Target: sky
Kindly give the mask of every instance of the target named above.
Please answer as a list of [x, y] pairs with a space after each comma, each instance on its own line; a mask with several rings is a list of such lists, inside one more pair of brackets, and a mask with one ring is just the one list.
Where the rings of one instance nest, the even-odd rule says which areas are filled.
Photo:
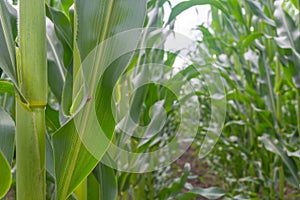
[[[192, 29], [201, 24], [207, 24], [207, 23], [209, 19], [209, 14], [210, 6], [204, 5], [200, 5], [202, 6], [195, 6], [185, 11], [178, 16], [175, 23], [175, 31], [183, 34], [196, 37], [197, 33], [194, 31], [192, 31]], [[171, 11], [171, 9], [167, 3], [164, 5], [165, 15], [165, 20], [163, 21], [167, 21]], [[170, 0], [172, 7], [173, 7], [179, 3], [188, 0]]]

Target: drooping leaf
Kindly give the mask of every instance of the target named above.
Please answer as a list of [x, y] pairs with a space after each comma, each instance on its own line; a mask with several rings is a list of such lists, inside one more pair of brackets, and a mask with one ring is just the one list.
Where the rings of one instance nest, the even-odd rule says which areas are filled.
[[15, 134], [15, 126], [14, 122], [7, 112], [6, 113], [0, 106], [0, 150], [6, 158], [9, 164], [11, 164], [13, 159], [14, 146]]
[[300, 50], [300, 33], [299, 28], [293, 20], [291, 16], [284, 11], [282, 7], [282, 0], [277, 0], [279, 1], [275, 1], [275, 11], [274, 15], [275, 19], [277, 32], [278, 36], [275, 40], [280, 47], [284, 49], [289, 48], [287, 49], [292, 49], [298, 52], [299, 54]]
[[7, 93], [11, 95], [14, 95], [14, 88], [13, 84], [9, 82], [4, 80], [0, 80], [0, 93]]
[[9, 191], [12, 180], [12, 177], [10, 165], [3, 154], [1, 150], [0, 151], [0, 199], [4, 197], [8, 191]]
[[4, 0], [0, 2], [0, 39], [1, 43], [0, 50], [0, 66], [2, 69], [6, 74], [8, 76], [12, 79], [16, 86], [17, 85], [16, 68], [15, 46], [14, 42], [13, 31], [13, 26], [16, 26], [16, 12], [9, 3], [5, 0]]
[[290, 62], [288, 68], [289, 68], [287, 76], [291, 75], [292, 80], [288, 80], [288, 81], [293, 83], [297, 88], [300, 88], [300, 33], [299, 28], [293, 20], [291, 16], [284, 11], [282, 7], [282, 2], [283, 1], [279, 0], [275, 2], [275, 11], [274, 15], [277, 27], [277, 31], [278, 37], [275, 38], [277, 45], [284, 49], [291, 49], [293, 54], [289, 55], [288, 54], [289, 62]]
[[265, 35], [262, 34], [264, 33], [254, 32], [256, 33], [252, 33], [245, 38], [240, 41], [242, 45], [241, 46], [241, 55], [243, 55], [246, 50], [251, 43], [253, 42], [257, 39]]
[[275, 22], [266, 15], [263, 10], [262, 7], [258, 1], [248, 0], [246, 0], [246, 2], [249, 6], [251, 10], [252, 10], [254, 14], [268, 24], [272, 26], [275, 26]]
[[299, 187], [300, 181], [299, 182], [298, 170], [297, 166], [294, 160], [290, 157], [287, 154], [278, 142], [274, 141], [270, 136], [265, 134], [261, 138], [267, 150], [272, 152], [279, 156], [282, 160], [285, 165], [288, 169], [292, 176], [293, 181], [292, 184], [293, 184], [297, 187]]
[[226, 9], [222, 4], [220, 1], [216, 0], [188, 0], [190, 1], [185, 1], [178, 4], [173, 8], [169, 17], [168, 22], [169, 23], [173, 20], [180, 14], [184, 11], [194, 6], [201, 5], [210, 5], [215, 7], [219, 9], [225, 13], [223, 14], [227, 14], [228, 16], [228, 13]]
[[189, 191], [181, 197], [177, 198], [178, 199], [182, 199], [180, 200], [186, 199], [186, 200], [194, 198], [201, 196], [208, 199], [212, 199], [212, 200], [221, 198], [225, 196], [226, 195], [226, 191], [220, 188], [214, 187], [210, 187], [212, 188], [194, 188]]
[[62, 44], [64, 49], [63, 56], [64, 63], [66, 67], [70, 64], [70, 59], [72, 58], [73, 40], [73, 36], [72, 38], [73, 33], [72, 26], [72, 21], [61, 11], [51, 7], [47, 6], [46, 9], [46, 13], [49, 18], [54, 24], [55, 30], [57, 37], [60, 41]]
[[46, 35], [47, 39], [47, 49], [48, 71], [48, 82], [50, 86], [52, 91], [59, 102], [61, 101], [63, 87], [65, 80], [66, 69], [65, 69], [63, 61], [63, 53], [64, 53], [62, 45], [56, 36], [54, 29], [54, 26], [50, 20], [48, 21], [47, 19], [47, 31]]

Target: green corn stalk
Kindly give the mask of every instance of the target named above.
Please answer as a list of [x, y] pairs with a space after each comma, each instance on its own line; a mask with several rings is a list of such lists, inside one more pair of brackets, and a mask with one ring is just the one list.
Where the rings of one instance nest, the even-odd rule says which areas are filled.
[[38, 200], [46, 198], [45, 181], [45, 137], [46, 133], [45, 126], [45, 107], [47, 103], [47, 71], [46, 48], [46, 39], [45, 2], [42, 0], [21, 0], [20, 5], [19, 32], [20, 44], [20, 61], [18, 67], [18, 78], [21, 91], [28, 103], [23, 103], [17, 96], [16, 101], [16, 134], [17, 174], [17, 200], [23, 200], [33, 199]]

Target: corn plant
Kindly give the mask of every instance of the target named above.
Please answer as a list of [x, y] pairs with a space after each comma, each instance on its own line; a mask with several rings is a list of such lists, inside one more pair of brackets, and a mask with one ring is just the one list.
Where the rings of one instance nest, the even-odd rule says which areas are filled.
[[[203, 64], [209, 64], [219, 68], [227, 86], [228, 114], [220, 146], [210, 156], [210, 162], [227, 189], [231, 191], [231, 196], [237, 198], [287, 199], [299, 197], [299, 117], [299, 51], [300, 29], [299, 1], [282, 1], [278, 0], [258, 1], [245, 0], [241, 1], [233, 0], [226, 1], [210, 1], [211, 6], [211, 23], [209, 27], [201, 25], [198, 26], [202, 38], [199, 42], [199, 49], [193, 55], [202, 59]], [[178, 4], [173, 10], [171, 15], [176, 16], [185, 9], [197, 5], [201, 5], [208, 2], [195, 0]]]
[[[110, 102], [111, 94], [111, 88], [118, 79], [101, 83], [95, 82], [89, 87], [96, 88], [101, 93], [91, 97], [82, 93], [82, 86], [79, 80], [82, 62], [96, 46], [108, 38], [120, 32], [143, 26], [146, 7], [146, 1], [109, 1], [95, 0], [87, 2], [79, 0], [73, 1], [57, 1], [23, 0], [18, 2], [19, 13], [7, 0], [0, 0], [0, 32], [1, 44], [0, 48], [1, 86], [1, 120], [0, 125], [1, 141], [0, 166], [1, 173], [0, 194], [1, 198], [7, 193], [12, 181], [11, 167], [16, 171], [16, 199], [89, 199], [93, 198], [100, 199], [114, 199], [116, 195], [116, 187], [106, 187], [104, 180], [116, 180], [111, 169], [106, 169], [97, 165], [109, 144], [103, 143], [97, 159], [86, 149], [79, 137], [85, 130], [75, 128], [74, 117], [78, 111], [78, 102], [89, 102], [91, 98], [100, 98], [96, 107], [99, 114], [99, 123], [106, 123], [106, 136], [110, 139], [114, 132], [114, 122], [107, 110], [107, 102]], [[117, 78], [125, 68], [131, 56], [126, 55], [110, 66], [114, 75], [106, 73], [103, 79], [113, 76]], [[97, 49], [98, 56], [104, 58], [112, 54], [102, 47], [102, 49]], [[97, 70], [101, 70], [101, 60], [94, 58], [93, 63]], [[81, 119], [82, 124], [86, 124], [88, 119], [86, 112]], [[16, 147], [16, 155], [14, 159], [14, 139]], [[118, 45], [126, 45], [125, 41]], [[95, 169], [95, 175], [90, 173]]]

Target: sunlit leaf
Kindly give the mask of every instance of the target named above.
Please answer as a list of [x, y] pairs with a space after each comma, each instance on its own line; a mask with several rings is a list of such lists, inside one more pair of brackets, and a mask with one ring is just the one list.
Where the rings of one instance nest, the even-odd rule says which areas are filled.
[[[104, 154], [109, 143], [96, 137], [92, 142], [103, 141], [100, 148], [97, 149], [97, 158], [95, 159], [83, 144], [80, 137], [87, 137], [83, 135], [94, 133], [92, 129], [98, 126], [92, 123], [100, 123], [103, 127], [107, 138], [110, 139], [114, 131], [115, 121], [111, 120], [112, 116], [111, 113], [106, 111], [109, 107], [107, 105], [110, 100], [113, 87], [117, 80], [119, 75], [123, 72], [129, 60], [130, 55], [126, 55], [123, 59], [119, 59], [108, 68], [108, 73], [104, 75], [102, 83], [94, 82], [88, 79], [89, 83], [88, 87], [92, 89], [98, 88], [99, 94], [91, 94], [93, 99], [97, 97], [96, 108], [98, 114], [98, 122], [90, 119], [91, 116], [88, 113], [91, 108], [91, 103], [88, 103], [79, 113], [81, 126], [75, 128], [75, 123], [73, 119], [68, 122], [59, 130], [54, 135], [53, 140], [55, 159], [55, 168], [57, 184], [57, 199], [64, 199], [69, 196], [74, 189], [84, 180], [93, 169]], [[76, 22], [75, 30], [76, 36], [76, 41], [74, 49], [74, 74], [76, 78], [81, 69], [81, 64], [90, 52], [101, 42], [119, 32], [133, 28], [137, 28], [143, 25], [146, 5], [146, 1], [120, 0], [107, 1], [93, 0], [88, 2], [81, 0], [77, 0], [75, 4]], [[100, 71], [105, 69], [109, 66], [101, 66], [103, 60], [93, 59], [90, 56], [88, 65], [84, 66]], [[109, 57], [113, 57], [113, 51], [99, 48], [96, 50], [97, 56]], [[81, 82], [75, 82], [75, 78], [73, 84], [74, 87], [73, 98], [77, 96], [82, 87]], [[89, 71], [91, 76], [97, 75], [97, 72]], [[75, 114], [77, 110], [73, 103], [74, 112], [71, 114]], [[86, 129], [81, 128], [86, 125]]]
[[8, 162], [3, 154], [0, 149], [0, 198], [3, 198], [6, 194], [9, 191], [12, 180], [12, 176], [10, 166]]

